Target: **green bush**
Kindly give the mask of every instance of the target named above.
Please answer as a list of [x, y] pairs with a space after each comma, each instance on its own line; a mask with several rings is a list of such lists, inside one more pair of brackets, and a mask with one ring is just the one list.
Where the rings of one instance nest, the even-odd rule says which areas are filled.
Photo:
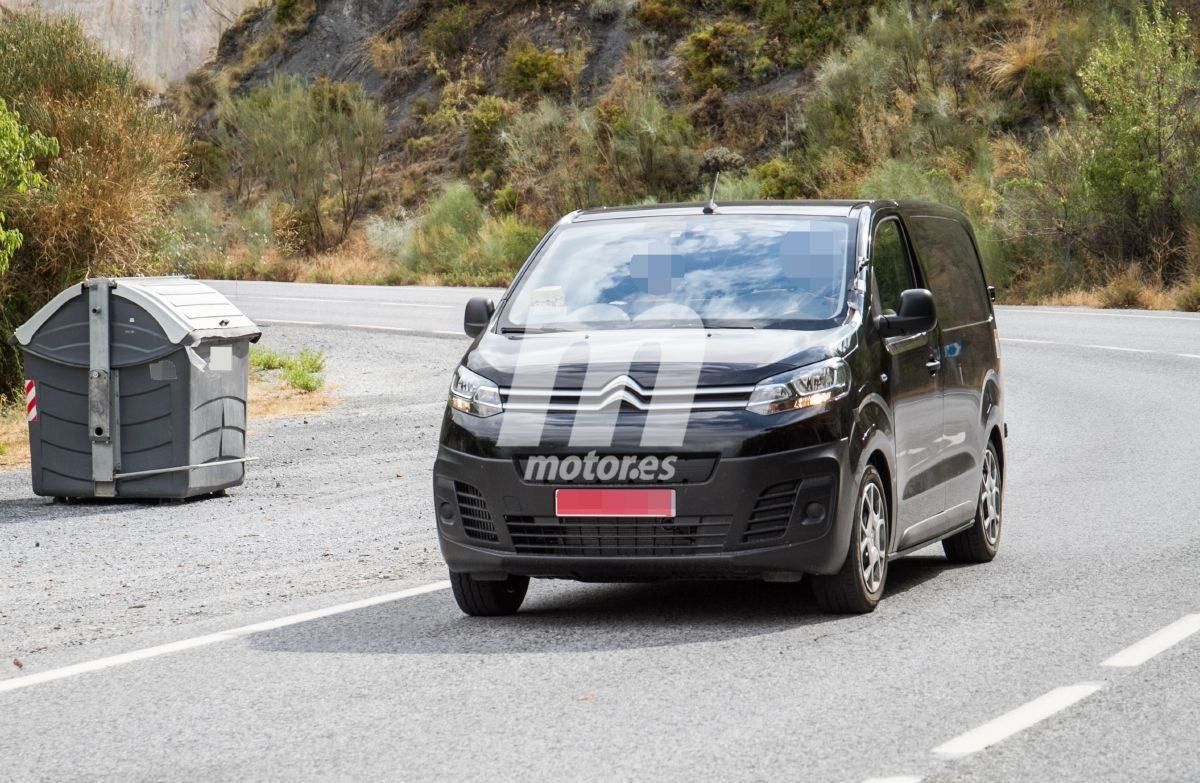
[[724, 89], [732, 89], [749, 76], [764, 45], [763, 40], [744, 24], [730, 21], [721, 21], [691, 34], [680, 46], [679, 51], [688, 83], [695, 94], [699, 95], [714, 86]]
[[542, 236], [542, 231], [512, 215], [489, 218], [468, 185], [462, 182], [449, 184], [439, 198], [432, 202], [409, 235], [407, 243], [399, 255], [400, 261], [417, 276], [434, 276], [446, 284], [505, 285]]
[[249, 182], [239, 183], [238, 192], [248, 192], [255, 181], [277, 191], [293, 212], [286, 223], [299, 228], [301, 243], [311, 253], [342, 242], [359, 216], [376, 174], [385, 126], [384, 110], [378, 101], [366, 95], [360, 85], [334, 82], [322, 77], [308, 86], [297, 77], [279, 75], [266, 86], [239, 97], [226, 98], [218, 105], [219, 132], [217, 137], [225, 153], [239, 164], [239, 170]]
[[526, 38], [520, 38], [510, 45], [505, 57], [500, 78], [503, 85], [514, 95], [548, 95], [565, 96], [572, 90], [578, 70], [577, 65], [565, 54], [538, 47]]
[[158, 273], [165, 267], [158, 255], [164, 217], [184, 185], [180, 164], [185, 139], [173, 119], [160, 109], [152, 108], [127, 67], [106, 55], [82, 33], [74, 20], [15, 14], [0, 17], [0, 50], [4, 56], [0, 74], [0, 94], [26, 127], [58, 142], [59, 154], [47, 161], [44, 151], [36, 154], [37, 170], [46, 179], [43, 187], [0, 194], [6, 228], [18, 230], [25, 240], [12, 256], [9, 271], [0, 278], [0, 390], [20, 381], [19, 356], [7, 344], [5, 334], [68, 285], [88, 275]]
[[417, 226], [412, 230], [407, 243], [400, 255], [400, 260], [409, 268], [419, 274], [444, 274], [460, 265], [477, 237], [485, 218], [482, 206], [469, 186], [461, 182], [447, 185], [440, 197], [430, 203]]
[[791, 159], [779, 157], [767, 161], [755, 167], [753, 172], [760, 182], [760, 197], [768, 199], [796, 199], [813, 197], [815, 192], [811, 179]]
[[684, 29], [689, 15], [686, 6], [678, 0], [639, 0], [633, 12], [633, 17], [645, 27], [657, 33], [674, 38]]
[[474, 16], [469, 5], [465, 3], [458, 3], [438, 11], [429, 21], [422, 34], [422, 42], [427, 49], [444, 58], [451, 58], [463, 53], [469, 46], [473, 32]]
[[0, 97], [0, 277], [7, 272], [10, 260], [22, 243], [22, 237], [18, 229], [5, 229], [3, 207], [6, 199], [22, 194], [46, 184], [45, 177], [34, 169], [37, 158], [48, 158], [58, 153], [57, 142], [36, 132], [31, 132], [21, 124], [19, 115], [9, 110], [4, 100]]
[[[1200, 133], [1200, 107], [1195, 88], [1199, 71], [1186, 15], [1171, 16], [1161, 0], [1155, 0], [1148, 11], [1141, 5], [1135, 6], [1131, 27], [1116, 26], [1108, 42], [1094, 49], [1080, 76], [1098, 134], [1083, 173], [1096, 210], [1102, 215], [1113, 256], [1123, 259], [1148, 256], [1155, 244], [1184, 234], [1181, 202], [1200, 188], [1196, 143]], [[1183, 254], [1176, 252], [1166, 273], [1168, 278], [1181, 276], [1185, 271]]]
[[501, 136], [501, 132], [507, 120], [512, 116], [514, 109], [510, 103], [496, 96], [485, 96], [477, 101], [468, 114], [466, 123], [467, 133], [467, 162], [472, 171], [481, 171], [498, 167], [505, 151]]

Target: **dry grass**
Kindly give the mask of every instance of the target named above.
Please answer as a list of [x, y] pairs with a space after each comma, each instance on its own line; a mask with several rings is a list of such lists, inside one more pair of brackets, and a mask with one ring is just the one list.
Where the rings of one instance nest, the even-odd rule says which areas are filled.
[[23, 409], [18, 405], [0, 409], [0, 471], [15, 470], [29, 465], [29, 458], [28, 429]]
[[1121, 277], [1105, 286], [1087, 289], [1073, 289], [1039, 297], [1028, 303], [1047, 306], [1136, 309], [1195, 312], [1200, 310], [1200, 281], [1195, 281], [1170, 288], [1153, 286], [1138, 282], [1133, 282]]
[[1051, 60], [1056, 55], [1053, 46], [1044, 38], [1031, 30], [1022, 36], [1002, 42], [994, 48], [979, 54], [972, 63], [979, 69], [990, 86], [996, 89], [1006, 89], [1021, 94], [1026, 77], [1030, 70]]
[[290, 386], [276, 373], [253, 373], [251, 377], [248, 405], [248, 417], [251, 422], [316, 414], [333, 404], [335, 400], [326, 386], [311, 392], [304, 392]]

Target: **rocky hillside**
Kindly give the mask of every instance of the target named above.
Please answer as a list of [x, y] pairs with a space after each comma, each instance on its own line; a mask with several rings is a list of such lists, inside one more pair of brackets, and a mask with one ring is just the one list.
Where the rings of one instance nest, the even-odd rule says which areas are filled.
[[38, 11], [51, 15], [68, 15], [77, 17], [88, 35], [101, 44], [104, 49], [118, 58], [128, 60], [141, 78], [160, 90], [213, 58], [218, 39], [255, 0], [0, 0], [0, 5], [14, 11]]

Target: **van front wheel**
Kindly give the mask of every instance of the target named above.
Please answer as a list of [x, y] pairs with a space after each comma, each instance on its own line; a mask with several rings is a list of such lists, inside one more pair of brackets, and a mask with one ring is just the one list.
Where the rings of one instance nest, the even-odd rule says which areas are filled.
[[840, 570], [833, 575], [817, 575], [812, 578], [813, 592], [818, 605], [824, 612], [861, 614], [873, 611], [883, 594], [887, 572], [887, 555], [890, 519], [886, 493], [881, 476], [873, 466], [868, 466], [860, 484], [854, 509], [848, 555]]
[[529, 577], [509, 576], [503, 581], [491, 581], [476, 579], [468, 573], [460, 573], [450, 572], [450, 580], [453, 594], [460, 609], [466, 614], [472, 616], [500, 616], [511, 615], [517, 612], [523, 601], [529, 585]]

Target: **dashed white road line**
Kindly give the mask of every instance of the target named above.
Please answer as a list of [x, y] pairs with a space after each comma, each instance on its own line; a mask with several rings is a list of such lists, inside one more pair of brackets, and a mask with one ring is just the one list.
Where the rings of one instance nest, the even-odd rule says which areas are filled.
[[1190, 614], [1167, 626], [1109, 657], [1100, 665], [1108, 667], [1135, 667], [1140, 665], [1182, 641], [1200, 630], [1200, 614]]
[[384, 331], [424, 334], [452, 335], [465, 337], [464, 333], [460, 331], [440, 330], [427, 330], [405, 327], [400, 327], [377, 325], [372, 325], [350, 324], [348, 328]]
[[405, 307], [435, 309], [462, 309], [459, 305], [412, 302], [398, 302], [381, 300], [359, 299], [343, 299], [319, 297], [294, 297], [235, 293], [227, 296], [233, 301], [240, 299], [264, 301], [280, 301], [303, 302], [318, 304], [336, 303], [341, 304], [353, 304], [363, 307], [377, 305], [391, 307]]
[[41, 672], [36, 672], [0, 681], [0, 693], [16, 690], [106, 669], [126, 664], [244, 637], [253, 634], [273, 630], [445, 589], [451, 585], [447, 580], [288, 616], [205, 635]]
[[294, 325], [371, 330], [414, 334], [421, 335], [447, 335], [465, 337], [464, 332], [449, 330], [435, 330], [379, 325], [351, 324], [341, 324], [315, 321], [311, 321], [258, 318], [257, 322], [267, 324]]
[[1057, 688], [978, 727], [962, 734], [934, 748], [933, 754], [946, 758], [958, 758], [974, 753], [1004, 740], [1044, 720], [1086, 698], [1102, 688], [1104, 683], [1086, 682]]
[[1022, 338], [1001, 337], [1001, 342], [1007, 342], [1049, 345], [1115, 351], [1133, 353], [1159, 355], [1195, 359], [1200, 359], [1200, 354], [1193, 354], [1159, 351], [1148, 349], [1092, 344], [1084, 344], [1045, 340]]
[[924, 777], [916, 776], [901, 775], [899, 776], [877, 777], [867, 779], [862, 783], [921, 783]]

